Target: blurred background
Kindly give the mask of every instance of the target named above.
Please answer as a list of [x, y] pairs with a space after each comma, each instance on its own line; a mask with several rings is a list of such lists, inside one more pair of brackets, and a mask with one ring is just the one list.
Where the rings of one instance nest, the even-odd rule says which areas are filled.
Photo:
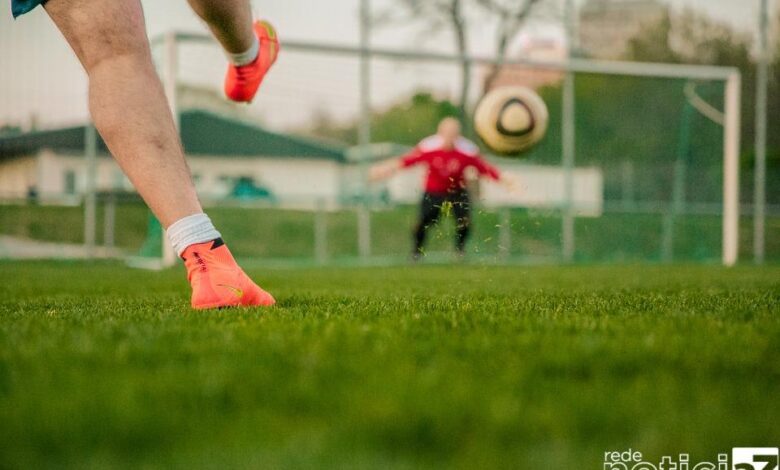
[[[441, 117], [461, 117], [467, 135], [474, 138], [469, 117], [482, 94], [495, 87], [518, 84], [538, 90], [551, 112], [546, 139], [520, 160], [487, 155], [491, 162], [522, 180], [523, 194], [512, 197], [488, 181], [470, 185], [478, 203], [469, 259], [484, 263], [690, 262], [719, 263], [724, 259], [724, 186], [730, 174], [738, 178], [739, 206], [737, 255], [742, 263], [780, 260], [780, 6], [776, 0], [338, 0], [329, 2], [253, 2], [258, 14], [274, 23], [282, 39], [282, 54], [253, 105], [229, 104], [220, 93], [226, 58], [185, 2], [143, 2], [154, 55], [178, 119], [185, 151], [204, 205], [238, 258], [265, 264], [390, 264], [406, 262], [420, 193], [421, 171], [408, 171], [379, 186], [365, 183], [368, 164], [402, 154], [434, 130]], [[84, 71], [41, 8], [15, 21], [8, 15], [0, 17], [0, 258], [119, 257], [138, 267], [166, 265], [162, 230], [112, 160], [89, 122]], [[738, 172], [724, 171], [727, 81], [738, 72]], [[431, 238], [429, 261], [450, 262], [452, 221], [444, 221]]]

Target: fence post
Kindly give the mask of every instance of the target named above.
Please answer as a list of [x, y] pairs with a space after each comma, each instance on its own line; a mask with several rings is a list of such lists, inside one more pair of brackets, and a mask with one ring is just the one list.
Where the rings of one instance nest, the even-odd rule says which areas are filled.
[[620, 171], [621, 173], [621, 207], [626, 211], [635, 209], [636, 196], [635, 198], [635, 170], [633, 161], [625, 159], [621, 163]]
[[314, 212], [314, 235], [315, 257], [316, 261], [321, 264], [326, 263], [328, 255], [327, 240], [327, 220], [325, 204], [324, 200], [320, 198], [316, 201]]
[[115, 244], [116, 197], [116, 196], [113, 192], [109, 192], [106, 197], [104, 208], [104, 233], [103, 238], [105, 248], [114, 248]]
[[500, 210], [499, 235], [499, 254], [501, 259], [505, 261], [509, 259], [511, 254], [511, 211], [509, 207], [502, 207]]
[[95, 255], [96, 241], [96, 209], [97, 165], [97, 132], [92, 123], [86, 124], [84, 137], [85, 141], [85, 173], [84, 196], [84, 244], [87, 258], [93, 258]]
[[765, 245], [766, 193], [766, 151], [767, 129], [767, 97], [768, 67], [770, 59], [768, 44], [768, 25], [769, 19], [768, 6], [769, 0], [761, 0], [759, 44], [759, 57], [756, 76], [755, 119], [755, 135], [754, 204], [753, 245], [754, 263], [763, 265], [765, 258]]
[[662, 219], [661, 250], [661, 261], [668, 263], [673, 262], [674, 228], [674, 219], [673, 210], [670, 203], [670, 207], [667, 210], [663, 212]]
[[[564, 201], [562, 217], [562, 257], [564, 262], [569, 263], [574, 260], [575, 252], [575, 213], [573, 205], [573, 192], [576, 145], [576, 124], [575, 109], [576, 105], [575, 78], [573, 70], [568, 70], [564, 76], [562, 95], [562, 128], [561, 132], [562, 146], [562, 166], [564, 177]], [[576, 31], [576, 6], [573, 0], [567, 0], [565, 6], [566, 35], [569, 41], [567, 55], [569, 62], [576, 53], [577, 46], [576, 42], [578, 35]]]
[[367, 178], [367, 169], [370, 161], [371, 127], [371, 57], [369, 53], [371, 38], [371, 28], [372, 24], [370, 0], [360, 0], [360, 45], [361, 49], [360, 56], [360, 119], [358, 133], [358, 142], [361, 148], [360, 170], [362, 187], [361, 196], [361, 201], [358, 207], [358, 248], [360, 257], [364, 259], [370, 256], [370, 214], [368, 213], [366, 201], [370, 194]]
[[371, 255], [371, 227], [370, 212], [368, 209], [368, 204], [363, 200], [359, 205], [357, 210], [358, 242], [359, 256], [364, 259], [367, 258]]

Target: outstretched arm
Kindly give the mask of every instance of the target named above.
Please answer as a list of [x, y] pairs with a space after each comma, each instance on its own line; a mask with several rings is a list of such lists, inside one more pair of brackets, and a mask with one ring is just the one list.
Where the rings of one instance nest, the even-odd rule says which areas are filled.
[[419, 150], [419, 148], [416, 148], [404, 156], [378, 163], [371, 167], [369, 171], [369, 181], [378, 181], [389, 178], [402, 169], [422, 162], [426, 158], [425, 153]]
[[521, 187], [519, 179], [515, 177], [515, 176], [505, 172], [506, 173], [502, 173], [500, 179], [497, 181], [511, 194], [516, 195], [520, 195], [524, 192]]
[[501, 172], [495, 167], [484, 160], [480, 157], [475, 157], [474, 161], [474, 165], [479, 172], [480, 175], [494, 180], [503, 186], [509, 193], [518, 194], [521, 192], [518, 180], [512, 175], [505, 172]]
[[375, 182], [390, 178], [403, 167], [400, 157], [395, 159], [387, 160], [380, 162], [372, 166], [369, 170], [369, 181]]

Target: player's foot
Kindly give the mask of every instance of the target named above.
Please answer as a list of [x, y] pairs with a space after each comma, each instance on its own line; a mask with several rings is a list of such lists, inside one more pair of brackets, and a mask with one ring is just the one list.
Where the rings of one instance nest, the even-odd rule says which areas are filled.
[[237, 264], [227, 247], [220, 238], [209, 242], [191, 245], [182, 253], [192, 290], [191, 304], [194, 309], [206, 309], [239, 306], [270, 306], [275, 304], [275, 299], [252, 281]]
[[224, 87], [226, 96], [230, 99], [237, 102], [251, 102], [255, 95], [262, 81], [270, 68], [276, 61], [280, 47], [276, 32], [272, 25], [265, 21], [256, 21], [253, 26], [259, 42], [259, 50], [258, 57], [250, 64], [239, 66], [229, 64]]

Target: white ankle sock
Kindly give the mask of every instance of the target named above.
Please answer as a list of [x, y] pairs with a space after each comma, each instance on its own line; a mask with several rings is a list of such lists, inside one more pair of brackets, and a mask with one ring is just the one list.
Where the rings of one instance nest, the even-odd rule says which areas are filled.
[[220, 233], [216, 230], [209, 217], [204, 213], [199, 213], [182, 218], [172, 224], [166, 231], [167, 235], [179, 257], [189, 245], [200, 243], [204, 243], [221, 237]]
[[246, 65], [251, 63], [258, 57], [259, 51], [259, 42], [257, 37], [253, 35], [253, 42], [251, 47], [247, 51], [240, 53], [227, 53], [228, 59], [233, 65], [240, 66]]

